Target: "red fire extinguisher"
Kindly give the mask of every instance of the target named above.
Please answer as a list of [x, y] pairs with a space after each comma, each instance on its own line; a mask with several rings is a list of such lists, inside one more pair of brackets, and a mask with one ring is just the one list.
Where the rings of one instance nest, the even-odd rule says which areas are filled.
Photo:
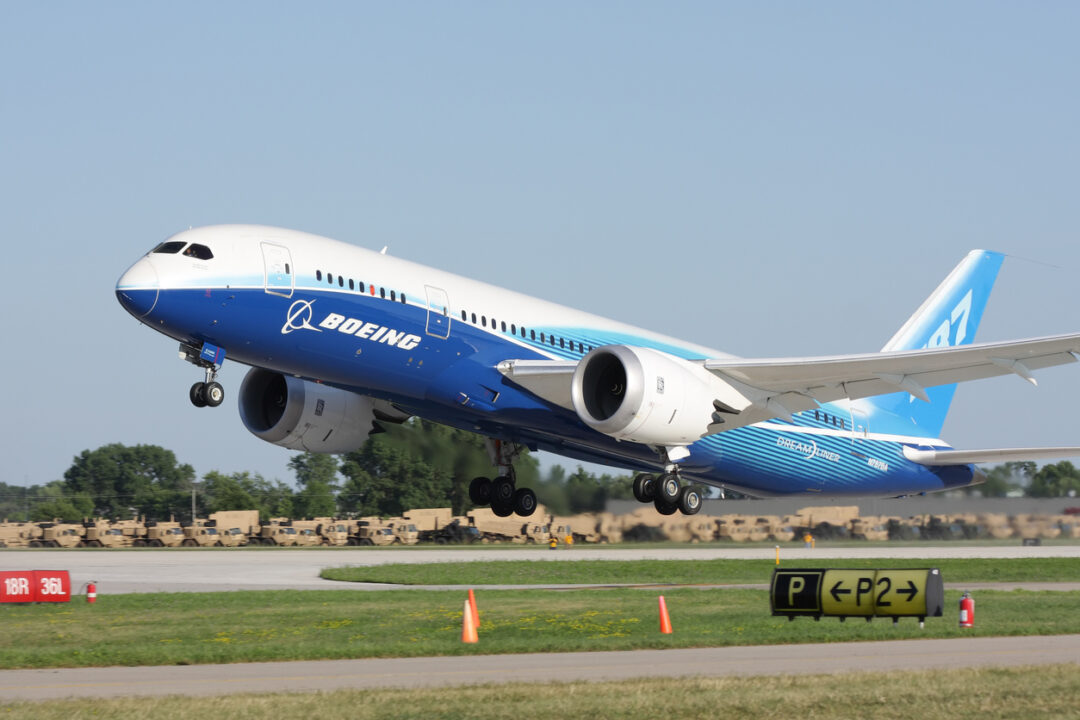
[[97, 594], [96, 591], [96, 582], [89, 582], [86, 587], [86, 601], [91, 604], [95, 603]]
[[959, 626], [962, 628], [973, 628], [974, 624], [974, 601], [969, 592], [964, 592], [959, 604]]

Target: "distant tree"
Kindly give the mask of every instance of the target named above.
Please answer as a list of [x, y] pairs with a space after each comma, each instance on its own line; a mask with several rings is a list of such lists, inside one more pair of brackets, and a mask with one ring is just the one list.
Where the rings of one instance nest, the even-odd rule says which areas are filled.
[[582, 512], [598, 512], [604, 509], [609, 499], [621, 499], [632, 498], [632, 477], [628, 476], [597, 475], [586, 471], [580, 466], [568, 477], [565, 469], [559, 464], [551, 467], [536, 489], [538, 496], [549, 510], [555, 514], [562, 515], [574, 514]]
[[985, 482], [972, 487], [971, 491], [986, 497], [1006, 497], [1009, 493], [1023, 488], [1029, 485], [1037, 469], [1034, 462], [1008, 462], [993, 467], [985, 473]]
[[109, 444], [94, 450], [84, 450], [65, 473], [63, 487], [67, 495], [79, 495], [92, 498], [92, 514], [109, 517], [129, 517], [133, 511], [145, 515], [150, 519], [164, 519], [172, 515], [185, 516], [189, 513], [192, 484], [195, 478], [193, 468], [186, 464], [179, 464], [171, 451], [152, 445], [125, 446], [121, 444]]
[[212, 471], [205, 475], [198, 493], [198, 513], [203, 516], [218, 511], [257, 509], [261, 503], [256, 497], [256, 480], [247, 472], [228, 474]]
[[30, 521], [35, 522], [50, 521], [56, 519], [66, 522], [79, 522], [94, 515], [94, 504], [91, 498], [84, 494], [71, 495], [67, 493], [62, 481], [54, 481], [44, 486], [34, 488], [34, 495], [30, 510]]
[[289, 462], [290, 468], [294, 471], [299, 491], [293, 496], [293, 506], [298, 517], [318, 517], [334, 515], [338, 488], [338, 460], [333, 456], [306, 452], [295, 456]]
[[1056, 497], [1075, 496], [1080, 494], [1080, 472], [1070, 461], [1062, 461], [1057, 463], [1045, 465], [1035, 473], [1028, 488], [1027, 494], [1032, 497]]

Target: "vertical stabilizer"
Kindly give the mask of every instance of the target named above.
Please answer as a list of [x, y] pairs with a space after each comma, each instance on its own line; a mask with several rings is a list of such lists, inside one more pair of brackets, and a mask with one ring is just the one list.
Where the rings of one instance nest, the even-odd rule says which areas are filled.
[[[969, 344], [973, 341], [992, 288], [1004, 259], [1003, 254], [981, 250], [971, 251], [884, 346], [881, 351], [896, 351]], [[929, 402], [914, 398], [905, 392], [875, 397], [861, 401], [860, 405], [870, 413], [872, 428], [893, 431], [922, 437], [935, 438], [939, 436], [956, 388], [955, 384], [926, 389]]]

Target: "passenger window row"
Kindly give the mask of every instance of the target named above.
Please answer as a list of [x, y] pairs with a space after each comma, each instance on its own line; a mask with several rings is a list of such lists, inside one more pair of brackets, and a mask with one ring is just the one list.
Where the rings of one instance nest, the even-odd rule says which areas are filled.
[[[562, 337], [517, 326], [514, 322], [509, 325], [504, 321], [499, 322], [482, 314], [478, 319], [476, 314], [461, 310], [461, 320], [476, 324], [516, 336], [563, 349], [584, 354], [592, 350], [592, 346]], [[350, 291], [356, 291], [376, 296], [376, 285], [366, 285], [361, 281], [327, 272], [324, 277], [328, 285], [344, 288], [347, 286]], [[405, 292], [398, 293], [394, 290], [389, 290], [389, 300], [407, 304]], [[387, 299], [387, 290], [381, 286], [377, 288], [379, 297]], [[316, 280], [322, 282], [325, 274], [320, 270], [316, 270]]]
[[[339, 287], [343, 288], [347, 286], [350, 291], [358, 291], [362, 293], [368, 292], [373, 298], [376, 294], [376, 286], [372, 284], [365, 286], [364, 282], [355, 280], [351, 278], [346, 278], [340, 274], [336, 276], [328, 271], [325, 275], [326, 281], [331, 286], [336, 283]], [[389, 299], [392, 301], [399, 301], [403, 304], [407, 304], [407, 298], [404, 292], [398, 293], [394, 290], [389, 290]], [[387, 290], [381, 286], [377, 288], [379, 297], [387, 299]], [[321, 270], [316, 270], [316, 280], [322, 282], [324, 273]]]
[[826, 424], [830, 424], [841, 429], [846, 429], [846, 424], [844, 420], [823, 411], [814, 410], [814, 419], [818, 421], [823, 422]]
[[471, 313], [461, 310], [461, 320], [473, 324], [521, 337], [562, 349], [567, 349], [572, 352], [576, 351], [583, 354], [592, 350], [592, 346], [583, 344], [579, 341], [569, 340], [565, 338], [542, 332], [538, 333], [533, 329], [528, 329], [523, 326], [519, 327], [513, 323], [508, 326], [505, 321], [497, 322], [495, 317], [489, 319], [483, 314], [478, 318], [476, 313]]

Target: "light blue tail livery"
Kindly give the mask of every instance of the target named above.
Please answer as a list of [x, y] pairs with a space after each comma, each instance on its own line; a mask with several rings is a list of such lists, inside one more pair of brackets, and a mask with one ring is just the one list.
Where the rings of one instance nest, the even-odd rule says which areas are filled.
[[[896, 351], [969, 344], [973, 341], [992, 288], [1004, 259], [1003, 254], [982, 250], [975, 250], [969, 253], [887, 343], [881, 351]], [[908, 393], [896, 393], [867, 399], [861, 403], [870, 415], [870, 427], [876, 431], [935, 438], [939, 436], [956, 388], [954, 384], [926, 389], [930, 402], [912, 398]]]

